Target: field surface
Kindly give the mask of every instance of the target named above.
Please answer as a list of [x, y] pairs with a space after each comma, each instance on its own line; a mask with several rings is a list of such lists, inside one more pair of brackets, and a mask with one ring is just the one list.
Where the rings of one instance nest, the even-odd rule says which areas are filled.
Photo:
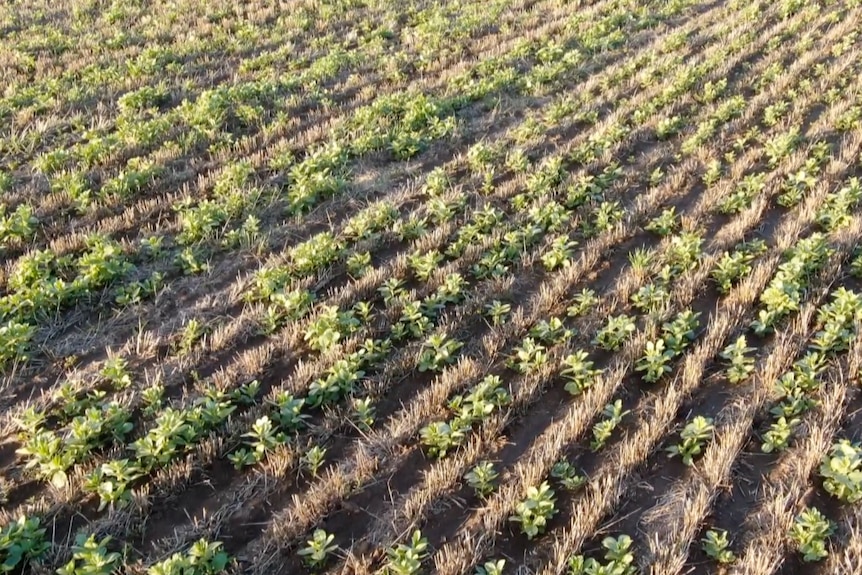
[[862, 2], [858, 0], [248, 0], [11, 0], [0, 12], [0, 573], [79, 575], [282, 575], [304, 573], [487, 575], [862, 574], [862, 196]]

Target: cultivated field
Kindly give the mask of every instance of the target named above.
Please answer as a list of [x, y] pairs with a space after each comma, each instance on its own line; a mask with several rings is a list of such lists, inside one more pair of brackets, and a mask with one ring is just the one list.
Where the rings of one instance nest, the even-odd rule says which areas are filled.
[[330, 573], [481, 575], [861, 574], [862, 570], [862, 249], [862, 2], [858, 0], [248, 0], [14, 0], [0, 5], [0, 369], [0, 573], [196, 575]]

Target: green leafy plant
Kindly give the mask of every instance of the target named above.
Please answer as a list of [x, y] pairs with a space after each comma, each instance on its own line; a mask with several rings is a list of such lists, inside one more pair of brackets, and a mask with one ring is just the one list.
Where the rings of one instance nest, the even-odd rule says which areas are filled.
[[323, 306], [318, 317], [308, 325], [304, 338], [313, 350], [326, 351], [332, 348], [348, 335], [353, 333], [359, 329], [361, 323], [356, 319], [354, 310], [341, 311], [335, 306]]
[[512, 400], [508, 390], [504, 387], [502, 378], [495, 375], [488, 375], [470, 388], [466, 395], [456, 395], [449, 402], [449, 408], [456, 414], [456, 418], [469, 423], [480, 422], [500, 407], [508, 404]]
[[374, 311], [372, 303], [365, 301], [360, 301], [353, 305], [353, 312], [363, 326], [372, 323]]
[[656, 129], [656, 135], [659, 140], [666, 140], [677, 134], [685, 125], [685, 120], [679, 116], [674, 116], [667, 118], [662, 118], [658, 123]]
[[130, 373], [128, 372], [126, 360], [118, 356], [114, 356], [106, 361], [102, 369], [101, 374], [106, 379], [118, 390], [124, 389], [130, 386], [132, 382]]
[[595, 291], [585, 287], [582, 291], [574, 295], [572, 299], [573, 303], [567, 309], [567, 315], [570, 317], [576, 317], [584, 314], [595, 306], [599, 301]]
[[298, 214], [307, 211], [324, 198], [328, 197], [343, 189], [346, 183], [344, 179], [347, 161], [347, 151], [340, 142], [331, 142], [315, 149], [306, 155], [305, 159], [292, 165], [289, 170], [289, 178], [291, 183], [287, 191], [288, 209], [289, 213]]
[[484, 498], [488, 496], [495, 488], [495, 482], [499, 476], [492, 463], [488, 461], [477, 463], [464, 477], [468, 484], [476, 493], [479, 497]]
[[567, 459], [561, 459], [554, 464], [551, 471], [551, 476], [556, 479], [563, 488], [570, 491], [576, 490], [584, 485], [587, 480], [585, 476], [580, 475], [572, 464]]
[[491, 320], [492, 326], [499, 326], [505, 321], [511, 311], [511, 305], [500, 301], [501, 300], [494, 300], [485, 306], [486, 314]]
[[645, 285], [638, 289], [631, 297], [632, 305], [641, 312], [646, 313], [651, 313], [658, 312], [665, 308], [670, 299], [670, 295], [665, 286], [658, 282], [654, 282]]
[[799, 552], [803, 554], [803, 561], [808, 562], [818, 561], [828, 556], [826, 545], [828, 537], [834, 532], [835, 527], [834, 523], [825, 517], [817, 508], [812, 507], [804, 510], [799, 514], [795, 518], [789, 534]]
[[525, 337], [519, 345], [515, 347], [513, 355], [507, 359], [507, 366], [512, 369], [520, 373], [529, 373], [538, 369], [547, 362], [548, 358], [547, 352], [547, 348], [532, 337]]
[[[47, 418], [47, 414], [44, 410], [40, 410], [33, 406], [29, 406], [23, 410], [19, 416], [15, 418], [15, 423], [19, 431], [19, 439], [24, 441], [42, 431]], [[63, 415], [71, 417], [78, 413], [82, 412], [89, 404], [86, 398], [82, 400], [78, 398], [78, 389], [69, 382], [64, 382], [59, 389], [54, 399], [59, 405]], [[67, 412], [64, 408], [68, 406], [70, 403], [74, 403]]]
[[422, 563], [428, 556], [428, 542], [426, 538], [422, 537], [421, 532], [417, 530], [412, 535], [409, 542], [406, 544], [399, 544], [395, 547], [387, 550], [387, 561], [384, 568], [385, 575], [415, 575], [420, 571]]
[[180, 268], [183, 274], [188, 275], [193, 275], [203, 273], [209, 271], [209, 263], [205, 260], [205, 256], [202, 251], [191, 246], [187, 246], [176, 254], [174, 261], [176, 265]]
[[824, 458], [819, 469], [819, 473], [823, 480], [824, 489], [833, 496], [844, 502], [853, 504], [862, 500], [862, 447], [847, 440], [840, 440], [831, 447], [829, 452]]
[[401, 241], [412, 241], [424, 236], [427, 232], [428, 221], [427, 218], [420, 217], [412, 213], [407, 219], [399, 219], [393, 226], [393, 231]]
[[789, 102], [786, 100], [780, 100], [765, 107], [763, 121], [765, 125], [771, 127], [776, 125], [789, 109]]
[[648, 341], [644, 350], [644, 354], [636, 363], [635, 370], [645, 372], [642, 379], [649, 383], [653, 383], [657, 381], [664, 375], [671, 372], [671, 368], [669, 364], [674, 355], [673, 351], [666, 349], [665, 343], [663, 339], [659, 339], [655, 341]]
[[222, 542], [209, 542], [205, 539], [200, 539], [192, 545], [186, 553], [176, 553], [164, 560], [151, 566], [147, 571], [147, 575], [215, 575], [225, 572], [230, 562], [230, 557], [222, 548]]
[[540, 258], [546, 270], [551, 271], [567, 266], [571, 264], [571, 260], [574, 255], [574, 250], [577, 245], [575, 241], [569, 239], [568, 236], [559, 236], [553, 240], [545, 253]]
[[408, 264], [418, 279], [423, 282], [428, 281], [433, 273], [439, 266], [443, 259], [443, 255], [436, 250], [432, 250], [424, 254], [419, 253], [415, 253], [407, 257]]
[[29, 344], [36, 330], [34, 326], [29, 324], [20, 322], [14, 320], [10, 320], [0, 324], [0, 368], [11, 361], [26, 361]]
[[741, 212], [750, 206], [754, 198], [763, 190], [766, 180], [766, 174], [762, 173], [754, 173], [746, 176], [737, 184], [733, 191], [724, 198], [719, 205], [719, 211], [726, 214], [737, 213]]
[[312, 475], [316, 477], [319, 470], [325, 460], [326, 449], [318, 445], [315, 445], [308, 449], [302, 458], [302, 462], [304, 466]]
[[356, 278], [362, 278], [368, 273], [371, 268], [372, 261], [370, 252], [356, 252], [346, 258], [345, 262], [347, 270], [351, 277]]
[[20, 516], [18, 520], [10, 522], [0, 530], [0, 572], [7, 573], [14, 573], [23, 570], [26, 565], [31, 562], [37, 562], [50, 547], [50, 543], [45, 540], [45, 529], [40, 526], [40, 520], [35, 517]]
[[720, 564], [728, 564], [732, 563], [736, 560], [736, 556], [729, 548], [730, 543], [726, 531], [722, 530], [711, 530], [706, 531], [704, 538], [701, 541], [701, 545], [704, 552], [711, 558]]
[[310, 416], [301, 412], [307, 401], [303, 398], [297, 398], [290, 394], [284, 391], [278, 391], [269, 403], [274, 407], [275, 411], [273, 416], [281, 429], [288, 433], [294, 432], [304, 426], [306, 421]]
[[177, 240], [180, 245], [187, 246], [213, 239], [220, 235], [229, 218], [230, 214], [224, 205], [217, 200], [205, 199], [195, 204], [189, 199], [177, 205], [175, 209], [180, 215], [182, 230]]
[[462, 210], [466, 202], [466, 196], [460, 192], [448, 197], [437, 197], [431, 198], [425, 203], [431, 220], [438, 225], [442, 224], [451, 220]]
[[667, 349], [672, 352], [673, 357], [680, 355], [695, 338], [695, 333], [699, 325], [699, 320], [700, 312], [696, 313], [689, 309], [678, 313], [671, 322], [667, 322], [662, 325], [662, 338], [665, 343]]
[[618, 399], [612, 404], [607, 404], [602, 411], [602, 420], [598, 422], [594, 425], [592, 430], [594, 438], [591, 443], [591, 447], [593, 451], [597, 451], [603, 448], [624, 416], [631, 412], [628, 410], [623, 411], [622, 405], [622, 401]]
[[402, 309], [401, 317], [393, 330], [393, 337], [399, 339], [409, 336], [415, 338], [421, 338], [433, 329], [433, 324], [430, 318], [423, 309], [423, 304], [418, 301], [414, 301], [405, 303]]
[[856, 331], [857, 322], [862, 321], [862, 296], [850, 290], [842, 287], [833, 292], [831, 301], [825, 305], [818, 311], [817, 326], [818, 331], [812, 339], [810, 347], [814, 350], [824, 353], [833, 353], [850, 349], [851, 343]]
[[345, 227], [344, 234], [350, 238], [356, 240], [366, 240], [373, 239], [379, 236], [380, 232], [386, 230], [397, 218], [398, 212], [390, 202], [385, 201], [380, 203], [374, 204], [360, 211], [352, 217]]
[[704, 239], [700, 234], [694, 231], [685, 231], [669, 237], [665, 250], [661, 255], [661, 260], [663, 267], [659, 274], [660, 279], [668, 283], [673, 279], [678, 277], [683, 273], [695, 269], [702, 255], [702, 246]]
[[662, 237], [669, 235], [675, 231], [679, 226], [679, 219], [674, 206], [663, 210], [660, 215], [652, 219], [645, 227], [646, 230], [654, 233]]
[[6, 215], [6, 204], [0, 205], [0, 248], [4, 248], [8, 245], [14, 243], [21, 243], [31, 239], [35, 233], [36, 227], [39, 221], [34, 214], [33, 208], [27, 204], [21, 204], [10, 214]]
[[[785, 417], [789, 420], [807, 411], [816, 405], [816, 401], [810, 397], [810, 394], [797, 383], [795, 374], [791, 371], [783, 375], [776, 383], [775, 387], [781, 401], [770, 409], [770, 413], [776, 418]], [[793, 422], [787, 421], [788, 425]]]
[[141, 391], [141, 399], [143, 406], [143, 412], [145, 416], [150, 417], [154, 416], [160, 411], [165, 391], [164, 386], [158, 383], [154, 383], [154, 384], [146, 388]]
[[752, 326], [756, 334], [762, 335], [771, 331], [779, 320], [799, 309], [803, 294], [811, 275], [824, 264], [833, 251], [824, 235], [819, 233], [814, 233], [809, 237], [801, 240], [787, 253], [785, 261], [779, 265], [778, 271], [760, 297], [762, 308]]
[[232, 401], [240, 405], [250, 406], [255, 404], [257, 396], [260, 393], [261, 385], [259, 380], [254, 380], [240, 385], [229, 394]]
[[817, 183], [817, 176], [819, 169], [816, 163], [806, 162], [805, 166], [799, 170], [788, 174], [783, 181], [781, 185], [781, 192], [776, 201], [780, 205], [787, 208], [793, 207], [801, 202], [807, 193], [814, 189]]
[[352, 402], [352, 419], [361, 430], [366, 431], [370, 430], [375, 420], [375, 408], [371, 397], [365, 398], [354, 398]]
[[455, 359], [455, 354], [464, 344], [454, 339], [449, 339], [443, 334], [432, 334], [426, 341], [420, 353], [418, 365], [419, 372], [430, 371], [440, 371], [447, 365], [451, 364]]
[[260, 227], [260, 220], [256, 216], [249, 214], [239, 227], [225, 231], [221, 244], [225, 247], [232, 249], [250, 249], [254, 247], [255, 243], [259, 241], [261, 232]]
[[562, 362], [564, 367], [561, 372], [563, 379], [566, 380], [565, 389], [571, 394], [576, 396], [581, 394], [593, 384], [602, 373], [604, 371], [594, 367], [594, 362], [589, 360], [587, 352], [579, 350], [565, 357]]
[[115, 302], [122, 306], [129, 306], [139, 304], [146, 298], [153, 297], [156, 295], [163, 284], [164, 278], [163, 274], [159, 272], [154, 272], [147, 278], [140, 281], [134, 281], [118, 286], [116, 292]]
[[656, 252], [652, 249], [642, 246], [628, 253], [627, 257], [633, 271], [637, 273], [639, 277], [644, 277], [655, 260]]
[[775, 419], [768, 430], [764, 433], [761, 448], [764, 453], [780, 452], [787, 448], [794, 428], [802, 422], [797, 418], [788, 418], [782, 415]]
[[258, 462], [265, 458], [266, 454], [285, 441], [285, 437], [283, 433], [279, 432], [277, 427], [268, 416], [262, 416], [256, 420], [251, 429], [252, 430], [243, 435], [248, 439], [247, 441], [253, 452]]
[[503, 559], [493, 560], [486, 562], [482, 565], [476, 567], [475, 575], [502, 575], [507, 561]]
[[[566, 222], [569, 215], [566, 207], [557, 202], [552, 200], [547, 202], [535, 203], [528, 210], [528, 218], [535, 226], [545, 232], [556, 232], [560, 230]], [[551, 243], [551, 249], [556, 249], [561, 252], [567, 252], [576, 246], [576, 242], [570, 240], [568, 235], [563, 234], [554, 237]]]
[[108, 506], [115, 507], [122, 507], [130, 502], [131, 496], [128, 490], [130, 484], [144, 474], [144, 470], [138, 464], [127, 459], [123, 459], [102, 463], [87, 479], [85, 485], [86, 489], [95, 492], [100, 498], [99, 512]]
[[765, 142], [764, 147], [764, 152], [769, 161], [769, 165], [774, 167], [784, 158], [793, 151], [800, 141], [799, 128], [795, 127], [786, 132], [777, 134]]
[[677, 455], [682, 456], [682, 460], [685, 465], [690, 466], [693, 464], [694, 457], [702, 453], [703, 448], [707, 441], [711, 439], [715, 430], [712, 419], [701, 416], [696, 416], [686, 424], [681, 434], [681, 443], [667, 447], [668, 457], [673, 457]]
[[588, 237], [593, 237], [599, 234], [610, 230], [622, 220], [625, 214], [621, 204], [617, 201], [603, 201], [593, 210], [592, 219], [588, 221], [584, 220], [584, 234]]
[[337, 402], [341, 398], [353, 392], [357, 383], [366, 373], [361, 369], [365, 363], [364, 355], [360, 353], [349, 354], [346, 358], [337, 360], [327, 371], [325, 376], [314, 380], [311, 384], [306, 401], [309, 406], [316, 407]]
[[441, 421], [433, 422], [420, 430], [421, 441], [430, 456], [441, 458], [445, 456], [448, 451], [462, 444], [473, 424], [481, 421], [500, 407], [509, 403], [511, 399], [509, 392], [503, 387], [502, 380], [499, 376], [489, 375], [472, 387], [466, 396], [456, 395], [449, 402], [449, 408], [455, 414], [449, 422]]
[[858, 178], [851, 178], [845, 186], [834, 192], [827, 195], [824, 202], [818, 210], [816, 216], [817, 222], [824, 230], [833, 231], [846, 226], [851, 222], [853, 209], [862, 201], [862, 184]]
[[306, 546], [298, 551], [298, 555], [303, 558], [304, 563], [312, 568], [319, 568], [325, 565], [331, 553], [338, 549], [338, 546], [333, 543], [335, 536], [322, 529], [316, 529], [313, 533], [312, 538], [306, 542]]
[[724, 348], [720, 353], [720, 357], [730, 362], [727, 372], [728, 380], [732, 383], [738, 383], [747, 379], [754, 369], [754, 359], [747, 355], [756, 350], [754, 347], [748, 347], [745, 336], [741, 335], [736, 339], [734, 343]]
[[720, 160], [715, 159], [708, 163], [705, 171], [702, 177], [702, 180], [707, 187], [711, 187], [721, 179], [722, 173], [722, 166]]
[[467, 425], [464, 421], [456, 418], [450, 422], [440, 421], [431, 423], [420, 430], [420, 436], [422, 444], [426, 447], [429, 455], [433, 457], [442, 458], [452, 449], [461, 445], [466, 437]]
[[574, 555], [568, 559], [568, 575], [634, 575], [638, 572], [634, 562], [634, 555], [631, 551], [632, 538], [624, 534], [617, 537], [607, 537], [601, 542], [605, 550], [604, 558], [607, 563], [603, 563], [593, 558], [588, 558], [583, 555]]
[[179, 340], [176, 344], [177, 355], [184, 356], [190, 354], [194, 346], [205, 334], [205, 327], [203, 323], [196, 318], [192, 318], [184, 326], [180, 336]]
[[318, 234], [292, 248], [289, 253], [291, 273], [298, 277], [307, 277], [320, 271], [333, 263], [342, 255], [343, 245], [332, 233], [327, 231]]
[[233, 464], [235, 469], [240, 470], [244, 467], [254, 465], [259, 462], [255, 452], [243, 447], [232, 453], [228, 454], [227, 459]]
[[19, 454], [28, 458], [24, 469], [34, 470], [39, 478], [47, 480], [58, 489], [67, 486], [67, 471], [75, 462], [74, 454], [65, 448], [61, 437], [51, 431], [41, 430], [27, 438], [22, 446], [15, 451]]
[[154, 236], [149, 236], [140, 240], [141, 252], [142, 250], [144, 256], [154, 260], [158, 258], [162, 255], [164, 247], [164, 236], [152, 235]]
[[547, 482], [543, 482], [539, 487], [530, 486], [527, 490], [526, 497], [517, 504], [510, 520], [519, 524], [522, 533], [526, 534], [528, 539], [532, 539], [545, 531], [548, 522], [557, 512], [555, 505], [555, 493]]
[[593, 343], [598, 345], [604, 349], [611, 351], [619, 349], [622, 345], [636, 330], [636, 325], [631, 317], [623, 314], [609, 317], [607, 323], [597, 333]]
[[623, 534], [616, 538], [612, 537], [606, 537], [602, 542], [602, 546], [606, 549], [605, 558], [618, 568], [622, 568], [623, 572], [631, 572], [635, 571], [634, 564], [634, 556], [630, 551], [633, 541], [628, 535]]
[[121, 558], [120, 552], [109, 552], [107, 546], [111, 539], [107, 537], [98, 542], [94, 535], [88, 536], [81, 534], [76, 537], [76, 543], [73, 549], [73, 559], [68, 563], [56, 571], [58, 575], [110, 575], [117, 568]]

